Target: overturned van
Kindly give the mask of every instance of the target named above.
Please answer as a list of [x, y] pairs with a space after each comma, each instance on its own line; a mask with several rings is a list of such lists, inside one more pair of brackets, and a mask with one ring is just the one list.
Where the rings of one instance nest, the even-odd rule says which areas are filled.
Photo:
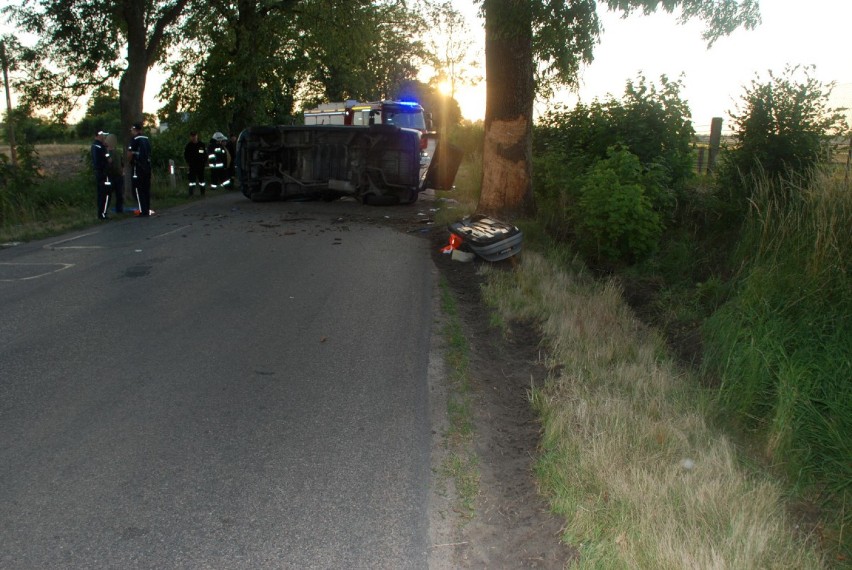
[[389, 125], [351, 126], [262, 126], [249, 128], [242, 132], [237, 143], [236, 169], [242, 192], [253, 201], [300, 199], [314, 199], [333, 200], [347, 195], [367, 204], [406, 204], [416, 201], [420, 192], [425, 189], [432, 160], [423, 161], [421, 155], [421, 135], [418, 131]]

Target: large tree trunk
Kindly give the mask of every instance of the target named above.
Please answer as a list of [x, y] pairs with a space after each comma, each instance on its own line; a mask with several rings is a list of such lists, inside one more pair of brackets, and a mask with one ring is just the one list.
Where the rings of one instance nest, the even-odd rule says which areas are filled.
[[145, 7], [147, 3], [136, 0], [124, 0], [122, 7], [122, 14], [127, 30], [127, 66], [120, 78], [119, 85], [119, 102], [122, 132], [118, 136], [120, 141], [129, 141], [130, 135], [130, 128], [133, 123], [143, 119], [143, 111], [144, 91], [147, 79], [147, 73], [151, 63], [148, 56], [148, 29], [146, 23]]
[[534, 209], [531, 179], [531, 145], [534, 92], [531, 16], [529, 0], [485, 0], [485, 33], [487, 98], [486, 102], [482, 189], [477, 212], [508, 221], [515, 218], [532, 214]]
[[122, 131], [119, 135], [119, 141], [129, 141], [131, 124], [143, 120], [143, 103], [148, 71], [158, 59], [163, 41], [168, 29], [176, 22], [190, 0], [173, 0], [158, 16], [156, 20], [152, 19], [153, 9], [150, 0], [123, 0], [120, 9], [121, 17], [126, 28], [127, 40], [127, 56], [128, 64], [119, 81], [119, 104], [121, 117]]
[[232, 53], [233, 64], [237, 72], [238, 82], [236, 91], [233, 95], [233, 100], [228, 119], [228, 128], [231, 133], [238, 133], [256, 122], [257, 108], [257, 102], [260, 97], [260, 82], [258, 78], [257, 66], [252, 60], [256, 58], [254, 44], [258, 40], [252, 37], [260, 27], [261, 14], [256, 0], [240, 0], [237, 4], [237, 19], [234, 29], [234, 49]]

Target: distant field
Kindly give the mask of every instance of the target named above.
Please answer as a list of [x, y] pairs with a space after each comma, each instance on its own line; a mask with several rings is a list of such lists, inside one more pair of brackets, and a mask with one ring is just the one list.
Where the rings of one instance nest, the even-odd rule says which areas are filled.
[[43, 165], [43, 173], [48, 176], [75, 174], [84, 168], [84, 162], [88, 149], [88, 145], [83, 144], [54, 144], [36, 145], [36, 149]]

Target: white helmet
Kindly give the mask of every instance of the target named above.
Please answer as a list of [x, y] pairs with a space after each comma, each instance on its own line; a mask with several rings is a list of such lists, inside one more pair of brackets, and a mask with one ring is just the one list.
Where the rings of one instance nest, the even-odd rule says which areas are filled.
[[215, 140], [220, 141], [227, 140], [226, 136], [220, 132], [215, 132], [212, 138]]

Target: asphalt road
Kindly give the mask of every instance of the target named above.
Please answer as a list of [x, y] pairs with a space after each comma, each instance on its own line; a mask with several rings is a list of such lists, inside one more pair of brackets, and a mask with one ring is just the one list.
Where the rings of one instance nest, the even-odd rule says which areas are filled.
[[[157, 218], [113, 220], [80, 232], [0, 250], [0, 568], [422, 568], [427, 566], [430, 422], [427, 381], [434, 273], [426, 241], [363, 220], [364, 207], [352, 202], [254, 204], [235, 193], [161, 213]], [[377, 219], [393, 209], [373, 209]]]

